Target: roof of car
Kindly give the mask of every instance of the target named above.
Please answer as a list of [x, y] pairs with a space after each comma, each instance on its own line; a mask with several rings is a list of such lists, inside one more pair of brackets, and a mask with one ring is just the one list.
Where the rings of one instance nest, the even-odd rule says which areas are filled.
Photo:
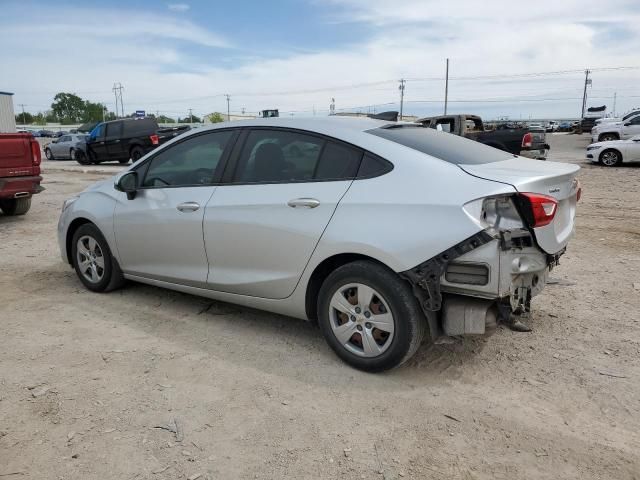
[[323, 116], [322, 117], [287, 118], [283, 117], [261, 118], [219, 123], [207, 128], [211, 129], [229, 127], [248, 127], [252, 126], [292, 128], [326, 133], [333, 131], [337, 128], [344, 130], [348, 130], [360, 132], [397, 123], [381, 120], [376, 120], [366, 117]]

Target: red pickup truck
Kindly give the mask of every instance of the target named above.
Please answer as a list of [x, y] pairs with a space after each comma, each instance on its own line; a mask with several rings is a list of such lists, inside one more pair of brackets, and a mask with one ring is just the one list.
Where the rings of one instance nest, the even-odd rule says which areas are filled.
[[0, 210], [6, 215], [23, 215], [30, 209], [32, 195], [39, 193], [45, 189], [39, 184], [42, 180], [40, 174], [41, 152], [39, 144], [32, 134], [24, 133], [0, 134]]

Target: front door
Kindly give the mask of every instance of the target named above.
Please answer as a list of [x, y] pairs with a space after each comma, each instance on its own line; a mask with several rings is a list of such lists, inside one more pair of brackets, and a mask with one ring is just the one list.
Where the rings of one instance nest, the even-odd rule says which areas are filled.
[[621, 139], [628, 139], [637, 135], [640, 135], [640, 114], [639, 116], [634, 117], [630, 120], [624, 123], [621, 133]]
[[206, 209], [204, 217], [204, 234], [210, 267], [208, 282], [209, 288], [220, 291], [280, 300], [292, 294], [321, 236], [341, 199], [353, 181], [362, 155], [360, 150], [317, 136], [284, 129], [253, 129], [248, 133], [242, 150], [235, 161], [235, 172], [230, 184], [219, 186]]
[[204, 287], [207, 278], [208, 264], [203, 238], [202, 223], [206, 205], [216, 190], [215, 182], [234, 133], [227, 130], [190, 136], [181, 141], [163, 149], [138, 168], [140, 187], [134, 200], [128, 200], [125, 193], [120, 194], [114, 214], [114, 224], [117, 247], [123, 272], [166, 281]]
[[105, 140], [106, 123], [101, 123], [94, 128], [90, 134], [87, 144], [88, 151], [90, 159], [94, 159], [98, 161], [105, 159], [107, 156], [107, 152]]

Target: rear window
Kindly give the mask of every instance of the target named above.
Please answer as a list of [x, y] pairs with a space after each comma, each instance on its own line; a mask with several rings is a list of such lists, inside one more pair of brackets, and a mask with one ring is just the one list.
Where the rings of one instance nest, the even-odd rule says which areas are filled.
[[451, 134], [424, 127], [419, 125], [396, 125], [389, 127], [385, 127], [368, 130], [367, 133], [386, 139], [453, 164], [482, 164], [495, 162], [513, 158], [512, 154], [485, 145], [481, 143]]

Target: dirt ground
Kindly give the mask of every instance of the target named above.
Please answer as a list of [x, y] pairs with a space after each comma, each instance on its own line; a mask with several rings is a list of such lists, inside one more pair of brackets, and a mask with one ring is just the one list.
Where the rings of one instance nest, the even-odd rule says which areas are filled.
[[0, 218], [0, 479], [273, 479], [277, 478], [452, 479], [640, 479], [640, 166], [607, 169], [582, 162], [588, 136], [552, 135], [552, 159], [580, 164], [584, 196], [578, 210], [577, 234], [552, 276], [556, 281], [533, 301], [532, 333], [516, 333], [500, 327], [495, 334], [450, 345], [424, 346], [406, 366], [384, 374], [364, 374], [345, 365], [328, 349], [316, 325], [135, 283], [108, 295], [88, 292], [60, 258], [56, 238], [56, 224], [63, 199], [121, 167], [75, 167], [69, 162], [44, 162], [46, 191], [34, 198], [33, 210], [21, 218]]

